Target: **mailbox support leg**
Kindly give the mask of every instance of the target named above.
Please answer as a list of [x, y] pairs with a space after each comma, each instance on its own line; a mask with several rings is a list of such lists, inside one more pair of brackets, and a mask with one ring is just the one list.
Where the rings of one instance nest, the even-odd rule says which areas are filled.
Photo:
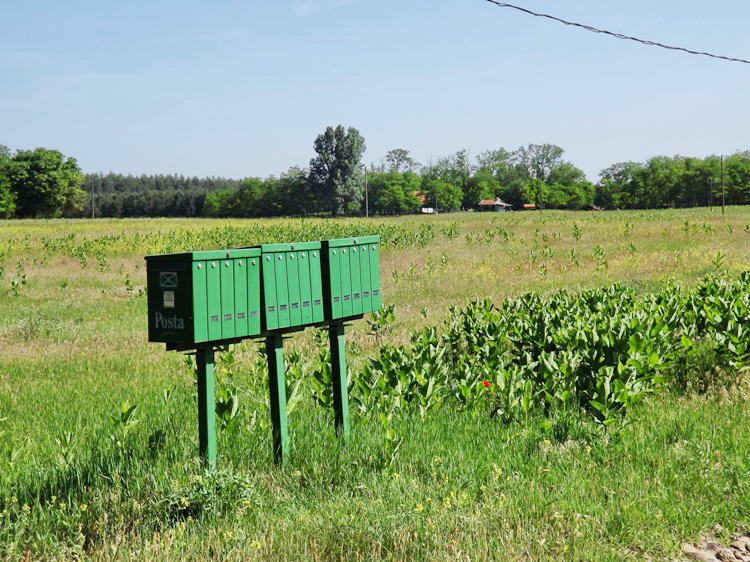
[[206, 467], [212, 470], [216, 467], [217, 448], [216, 433], [214, 377], [214, 348], [209, 347], [196, 350], [198, 398], [199, 453]]
[[269, 373], [270, 406], [272, 422], [273, 444], [274, 459], [277, 465], [283, 465], [287, 462], [289, 454], [288, 433], [286, 411], [285, 369], [283, 349], [283, 339], [281, 333], [276, 333], [268, 336], [265, 342]]
[[335, 413], [335, 426], [337, 432], [344, 443], [348, 442], [349, 434], [348, 399], [347, 372], [345, 354], [345, 327], [343, 322], [332, 322], [329, 327], [329, 339], [332, 369], [333, 389], [333, 401]]

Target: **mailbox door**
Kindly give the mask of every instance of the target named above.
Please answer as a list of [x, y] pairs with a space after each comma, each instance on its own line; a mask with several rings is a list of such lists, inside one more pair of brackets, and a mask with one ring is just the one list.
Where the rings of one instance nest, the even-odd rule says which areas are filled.
[[289, 295], [288, 288], [286, 264], [286, 257], [284, 252], [279, 252], [272, 255], [275, 266], [276, 286], [276, 294], [278, 310], [278, 328], [285, 328], [290, 326]]
[[358, 250], [360, 269], [362, 311], [364, 313], [372, 312], [371, 289], [371, 281], [369, 257], [369, 244], [359, 245]]
[[342, 301], [342, 317], [348, 317], [352, 315], [352, 296], [350, 260], [349, 248], [345, 247], [340, 248], [340, 269], [341, 279]]
[[342, 300], [340, 262], [340, 248], [327, 248], [330, 280], [331, 302], [327, 304], [331, 307], [331, 319], [341, 318], [343, 315]]
[[211, 260], [206, 263], [206, 280], [207, 302], [208, 324], [208, 339], [209, 341], [222, 339], [221, 306], [220, 268], [219, 270], [220, 262], [216, 260]]
[[286, 254], [287, 270], [287, 280], [289, 295], [289, 306], [290, 326], [296, 326], [302, 324], [302, 317], [300, 293], [299, 278], [299, 259], [298, 252], [289, 252]]
[[206, 274], [206, 261], [197, 261], [192, 263], [192, 279], [193, 285], [192, 289], [193, 297], [193, 313], [194, 335], [194, 342], [198, 343], [207, 341], [209, 339], [208, 332], [208, 312]]
[[228, 259], [222, 260], [220, 269], [221, 297], [221, 310], [222, 318], [221, 322], [222, 332], [222, 339], [235, 338], [234, 307], [235, 294], [234, 287], [234, 260]]
[[324, 321], [323, 293], [322, 286], [321, 263], [320, 250], [314, 249], [309, 252], [311, 290], [311, 294], [313, 306], [313, 322], [317, 323]]
[[255, 335], [261, 333], [261, 306], [260, 283], [260, 263], [261, 257], [247, 259], [247, 281], [246, 285], [248, 294], [247, 303], [248, 329], [248, 335]]
[[192, 265], [188, 262], [167, 261], [161, 262], [151, 261], [147, 265], [148, 307], [148, 329], [149, 341], [173, 343], [192, 343], [193, 333], [192, 276]]
[[274, 254], [268, 254], [261, 257], [263, 261], [262, 273], [263, 277], [263, 311], [264, 325], [266, 330], [273, 330], [279, 328], [276, 291], [276, 282]]
[[362, 307], [360, 265], [360, 259], [359, 254], [361, 253], [356, 245], [349, 248], [350, 252], [350, 265], [352, 289], [352, 314], [357, 315], [363, 313]]
[[235, 337], [244, 337], [248, 335], [248, 316], [247, 312], [248, 308], [247, 273], [246, 271], [248, 260], [245, 258], [234, 260], [234, 298], [235, 320]]
[[370, 265], [371, 289], [372, 311], [379, 310], [382, 308], [382, 302], [380, 292], [380, 280], [379, 257], [379, 245], [374, 243], [369, 245], [370, 251]]
[[299, 283], [300, 291], [301, 319], [301, 324], [305, 325], [313, 323], [313, 316], [312, 295], [310, 274], [309, 251], [299, 251], [298, 256]]

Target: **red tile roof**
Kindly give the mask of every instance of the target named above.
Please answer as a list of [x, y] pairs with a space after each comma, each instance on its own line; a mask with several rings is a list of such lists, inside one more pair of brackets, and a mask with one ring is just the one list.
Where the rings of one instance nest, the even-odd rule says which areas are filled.
[[511, 206], [503, 201], [499, 198], [492, 200], [486, 199], [488, 200], [481, 200], [479, 203], [480, 206], [494, 206], [499, 205], [508, 207]]

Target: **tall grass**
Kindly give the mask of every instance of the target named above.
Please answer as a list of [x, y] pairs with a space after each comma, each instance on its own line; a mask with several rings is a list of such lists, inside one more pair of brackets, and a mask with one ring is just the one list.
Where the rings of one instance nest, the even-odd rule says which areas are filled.
[[350, 364], [355, 374], [385, 345], [408, 346], [411, 332], [442, 324], [450, 307], [480, 297], [496, 302], [534, 290], [544, 296], [562, 288], [575, 292], [621, 282], [638, 296], [659, 290], [670, 277], [692, 286], [707, 273], [748, 269], [750, 209], [730, 208], [726, 218], [703, 210], [615, 213], [470, 214], [356, 221], [248, 221], [129, 220], [117, 221], [9, 221], [0, 225], [0, 557], [8, 559], [228, 559], [457, 559], [673, 559], [683, 540], [695, 540], [718, 523], [729, 532], [749, 525], [748, 422], [744, 386], [705, 385], [716, 378], [708, 370], [725, 355], [701, 339], [677, 363], [680, 391], [663, 392], [631, 406], [625, 426], [604, 428], [588, 411], [562, 405], [547, 412], [531, 411], [512, 424], [482, 408], [461, 410], [448, 402], [434, 405], [426, 417], [408, 409], [394, 413], [386, 426], [376, 416], [353, 409], [352, 441], [346, 449], [334, 437], [332, 412], [316, 404], [313, 369], [319, 347], [311, 331], [288, 341], [290, 363], [308, 382], [290, 414], [292, 463], [285, 471], [272, 466], [265, 380], [255, 342], [234, 348], [234, 363], [220, 366], [218, 387], [239, 399], [239, 415], [220, 419], [219, 471], [207, 475], [198, 464], [194, 373], [185, 358], [146, 341], [143, 254], [223, 246], [240, 246], [287, 236], [298, 238], [369, 231], [394, 232], [382, 256], [383, 293], [397, 314], [379, 328], [360, 321], [348, 334]]

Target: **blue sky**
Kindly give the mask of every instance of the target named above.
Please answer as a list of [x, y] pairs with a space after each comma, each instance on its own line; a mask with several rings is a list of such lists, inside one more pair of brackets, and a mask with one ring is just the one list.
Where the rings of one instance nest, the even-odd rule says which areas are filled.
[[[367, 140], [366, 162], [378, 162], [390, 148], [408, 148], [422, 164], [465, 147], [472, 155], [501, 146], [511, 149], [530, 142], [551, 142], [566, 148], [566, 157], [585, 170], [592, 180], [610, 163], [662, 154], [708, 155], [750, 148], [750, 66], [680, 54], [603, 37], [492, 6], [483, 0], [305, 0], [204, 2], [0, 0], [0, 142], [14, 149], [45, 146], [75, 157], [85, 172], [172, 173], [234, 177], [275, 175], [293, 165], [305, 166], [311, 157], [313, 139], [330, 123], [356, 126]], [[692, 0], [605, 2], [600, 0], [516, 0], [523, 6], [633, 35], [750, 59], [750, 1], [732, 0], [714, 4]]]

